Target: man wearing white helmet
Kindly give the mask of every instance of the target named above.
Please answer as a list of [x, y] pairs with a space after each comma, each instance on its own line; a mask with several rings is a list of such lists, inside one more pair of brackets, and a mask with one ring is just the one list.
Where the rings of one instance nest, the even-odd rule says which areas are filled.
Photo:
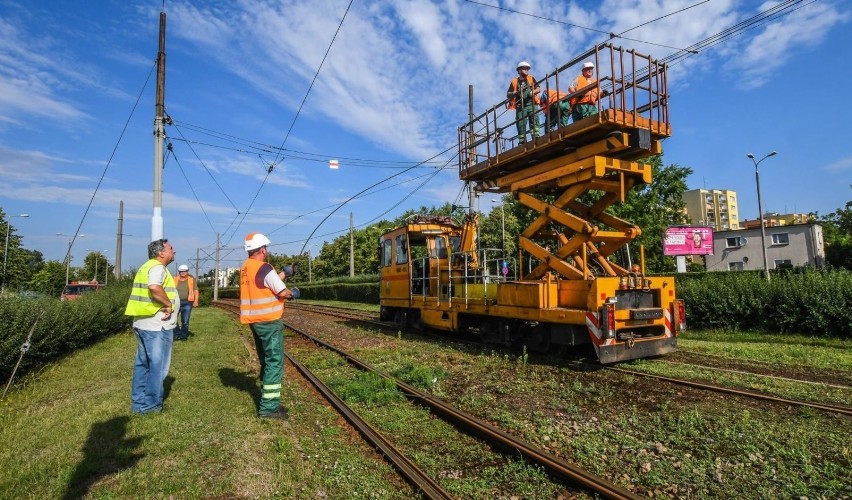
[[597, 105], [599, 98], [599, 93], [594, 76], [595, 65], [592, 62], [588, 61], [582, 65], [581, 74], [573, 82], [569, 88], [569, 93], [573, 93], [593, 85], [595, 86], [589, 89], [585, 92], [571, 99], [573, 121], [576, 122], [586, 117], [595, 115], [598, 111]]
[[533, 138], [540, 136], [538, 118], [536, 114], [536, 107], [539, 103], [539, 87], [534, 78], [529, 72], [531, 65], [525, 61], [521, 61], [517, 66], [518, 77], [511, 79], [507, 94], [507, 108], [516, 110], [516, 124], [518, 135], [518, 143], [523, 145], [526, 141], [527, 124], [528, 124]]
[[240, 269], [240, 322], [249, 325], [253, 334], [260, 366], [261, 397], [258, 407], [258, 417], [284, 420], [288, 419], [287, 408], [280, 405], [280, 396], [284, 372], [283, 323], [284, 300], [298, 297], [298, 289], [289, 290], [283, 281], [287, 276], [286, 271], [276, 273], [272, 265], [266, 262], [270, 240], [262, 233], [251, 233], [245, 237], [244, 247], [249, 256]]
[[189, 325], [191, 313], [193, 307], [198, 307], [198, 301], [199, 293], [195, 278], [189, 274], [189, 267], [185, 264], [178, 266], [178, 276], [176, 280], [176, 286], [178, 295], [180, 299], [179, 318], [181, 324], [175, 329], [174, 340], [187, 340], [189, 333]]

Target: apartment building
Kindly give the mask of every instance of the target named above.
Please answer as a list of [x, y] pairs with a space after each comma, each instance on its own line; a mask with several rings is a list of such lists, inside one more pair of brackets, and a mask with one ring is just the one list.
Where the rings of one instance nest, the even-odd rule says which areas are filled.
[[696, 189], [684, 192], [683, 197], [686, 213], [692, 225], [707, 226], [712, 227], [715, 231], [740, 230], [737, 196], [736, 191], [726, 190], [718, 190]]

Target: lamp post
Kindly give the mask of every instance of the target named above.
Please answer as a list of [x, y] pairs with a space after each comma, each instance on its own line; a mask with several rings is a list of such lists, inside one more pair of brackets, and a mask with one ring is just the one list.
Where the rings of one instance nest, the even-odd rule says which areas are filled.
[[[109, 250], [102, 250], [86, 249], [89, 251], [95, 252], [95, 263], [94, 280], [97, 281], [98, 275], [97, 277], [98, 271], [99, 261], [101, 256], [101, 252], [105, 253]], [[107, 260], [106, 270], [105, 274], [108, 274], [108, 262]], [[106, 259], [105, 254], [104, 257]]]
[[[5, 246], [3, 266], [3, 283], [0, 289], [0, 295], [2, 295], [5, 291], [6, 278], [7, 262], [9, 242], [11, 222], [7, 220], [7, 228], [5, 242]], [[8, 218], [16, 217], [27, 218], [29, 217], [29, 214], [20, 214], [18, 215], [8, 215]]]
[[[58, 236], [68, 236], [69, 238], [68, 249], [66, 257], [66, 278], [65, 285], [67, 286], [69, 282], [69, 278], [71, 258], [71, 254], [72, 244], [74, 240], [73, 235], [69, 235], [64, 233], [54, 233]], [[76, 236], [81, 238], [86, 236], [84, 234], [80, 234]]]
[[764, 270], [767, 281], [771, 281], [769, 270], [767, 252], [765, 233], [765, 227], [763, 213], [762, 209], [761, 194], [759, 179], [759, 172], [758, 167], [761, 162], [766, 159], [777, 154], [777, 151], [772, 151], [759, 160], [756, 161], [754, 155], [748, 152], [747, 157], [751, 159], [755, 167], [755, 173], [760, 224], [762, 248], [763, 256]]
[[503, 200], [491, 199], [492, 203], [500, 203], [501, 215], [501, 250], [505, 255], [505, 217]]

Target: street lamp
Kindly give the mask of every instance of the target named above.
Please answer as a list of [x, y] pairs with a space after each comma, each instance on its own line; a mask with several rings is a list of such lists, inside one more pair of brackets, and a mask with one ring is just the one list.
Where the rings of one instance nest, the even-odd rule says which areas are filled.
[[309, 277], [309, 283], [313, 282], [312, 281], [312, 257], [311, 250], [314, 246], [315, 245], [310, 245], [307, 250], [308, 254]]
[[501, 215], [501, 235], [502, 233], [501, 242], [501, 250], [505, 255], [505, 217], [503, 200], [491, 199], [492, 203], [500, 203]]
[[761, 237], [763, 256], [764, 270], [767, 281], [771, 281], [768, 264], [767, 250], [766, 243], [764, 218], [762, 208], [758, 166], [762, 161], [777, 154], [777, 151], [773, 151], [757, 161], [752, 153], [748, 153], [747, 157], [751, 159], [755, 167], [755, 173], [757, 192]]
[[[3, 266], [3, 283], [1, 288], [0, 286], [0, 296], [5, 292], [6, 276], [7, 263], [10, 229], [11, 223], [7, 219], [7, 228], [5, 242], [5, 246]], [[29, 214], [20, 214], [18, 215], [8, 215], [8, 218], [16, 217], [27, 218], [29, 217]]]
[[[65, 285], [67, 286], [69, 282], [69, 277], [71, 258], [71, 254], [72, 244], [74, 240], [73, 235], [69, 235], [64, 233], [54, 233], [58, 236], [68, 236], [69, 240], [68, 249], [66, 257], [66, 280]], [[80, 234], [76, 237], [85, 237], [85, 234]]]
[[[97, 281], [98, 268], [99, 262], [101, 256], [101, 252], [105, 253], [109, 250], [104, 250], [86, 249], [89, 251], [95, 252], [95, 263], [94, 280]], [[107, 262], [105, 275], [108, 274], [108, 260]], [[106, 256], [104, 255], [104, 256], [106, 260]]]

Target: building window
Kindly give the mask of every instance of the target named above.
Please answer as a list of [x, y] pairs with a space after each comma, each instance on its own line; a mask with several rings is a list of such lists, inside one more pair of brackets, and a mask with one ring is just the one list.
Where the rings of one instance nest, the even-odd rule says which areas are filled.
[[741, 262], [729, 262], [728, 265], [728, 270], [731, 271], [740, 271], [744, 269], [744, 263], [740, 261]]
[[772, 234], [771, 245], [785, 245], [789, 244], [789, 237], [788, 233], [778, 233], [776, 234]]
[[741, 243], [741, 238], [739, 237], [730, 237], [726, 238], [726, 248], [738, 248], [742, 246]]
[[778, 259], [774, 260], [774, 267], [777, 268], [789, 268], [793, 267], [792, 262], [790, 259]]

